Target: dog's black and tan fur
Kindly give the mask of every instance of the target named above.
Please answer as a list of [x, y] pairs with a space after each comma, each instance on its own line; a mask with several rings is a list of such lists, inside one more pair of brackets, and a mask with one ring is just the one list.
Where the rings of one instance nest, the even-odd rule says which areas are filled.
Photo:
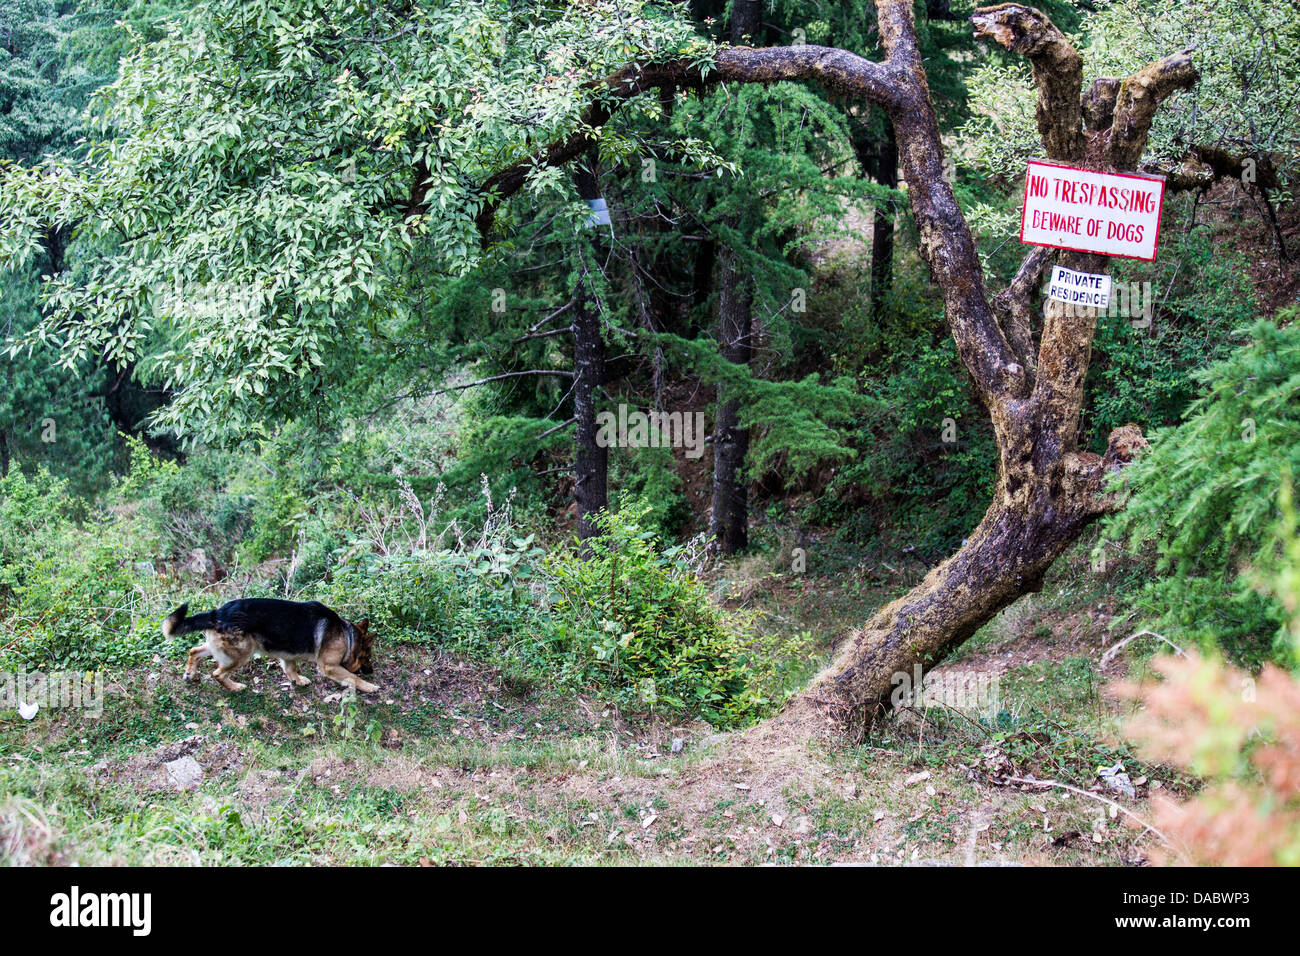
[[285, 674], [300, 687], [312, 682], [297, 672], [295, 662], [312, 659], [322, 675], [362, 692], [375, 692], [379, 687], [355, 675], [369, 672], [373, 645], [367, 618], [354, 623], [343, 620], [337, 613], [319, 602], [296, 602], [274, 599], [242, 599], [229, 602], [213, 611], [187, 616], [188, 604], [178, 608], [163, 621], [162, 632], [165, 638], [192, 632], [202, 632], [206, 640], [189, 651], [185, 673], [186, 681], [199, 680], [199, 660], [210, 655], [219, 663], [212, 677], [229, 691], [240, 691], [246, 686], [231, 679], [232, 673], [256, 655], [277, 658]]

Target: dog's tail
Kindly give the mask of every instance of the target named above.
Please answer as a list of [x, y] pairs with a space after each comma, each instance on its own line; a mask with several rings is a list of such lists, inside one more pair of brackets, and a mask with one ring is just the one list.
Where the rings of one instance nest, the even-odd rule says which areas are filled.
[[162, 625], [162, 633], [165, 638], [171, 638], [175, 636], [210, 628], [215, 625], [215, 613], [210, 611], [188, 617], [188, 604], [182, 604], [165, 619]]

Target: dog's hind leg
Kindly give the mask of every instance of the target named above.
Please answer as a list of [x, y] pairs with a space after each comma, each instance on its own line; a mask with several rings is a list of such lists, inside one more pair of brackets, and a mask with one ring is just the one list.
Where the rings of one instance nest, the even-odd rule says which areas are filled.
[[243, 664], [243, 660], [229, 666], [219, 666], [213, 674], [214, 679], [223, 686], [226, 690], [234, 692], [242, 691], [247, 686], [243, 683], [235, 681], [230, 678], [230, 674]]
[[184, 681], [191, 682], [199, 681], [200, 676], [198, 670], [200, 660], [207, 657], [211, 656], [211, 650], [206, 642], [189, 649], [184, 675]]
[[280, 658], [279, 661], [281, 667], [286, 676], [290, 678], [297, 686], [304, 687], [312, 683], [310, 679], [298, 672], [294, 661], [284, 658]]
[[379, 690], [378, 686], [368, 682], [360, 678], [340, 665], [318, 662], [318, 667], [321, 673], [338, 683], [355, 688], [359, 692], [369, 693]]
[[213, 675], [214, 679], [229, 691], [236, 692], [245, 689], [245, 684], [232, 680], [230, 675], [250, 659], [253, 655], [255, 649], [252, 642], [245, 637], [222, 634], [210, 645], [213, 657], [220, 663]]

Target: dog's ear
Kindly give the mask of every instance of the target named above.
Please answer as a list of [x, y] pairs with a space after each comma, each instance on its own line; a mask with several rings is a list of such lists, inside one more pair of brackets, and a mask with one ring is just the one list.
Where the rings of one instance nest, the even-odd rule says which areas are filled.
[[368, 632], [370, 622], [368, 618], [364, 618], [354, 624], [358, 631], [364, 634]]

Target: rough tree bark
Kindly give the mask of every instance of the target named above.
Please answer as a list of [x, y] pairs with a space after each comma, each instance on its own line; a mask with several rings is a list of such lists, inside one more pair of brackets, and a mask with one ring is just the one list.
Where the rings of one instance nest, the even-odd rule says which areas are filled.
[[[884, 608], [843, 643], [835, 660], [803, 698], [852, 718], [887, 704], [899, 676], [917, 664], [930, 668], [1021, 595], [1038, 589], [1048, 568], [1091, 522], [1120, 504], [1105, 478], [1146, 446], [1136, 425], [1114, 430], [1104, 457], [1079, 450], [1077, 442], [1084, 383], [1096, 326], [1096, 310], [1070, 309], [1049, 299], [1036, 360], [1027, 324], [1036, 280], [1052, 257], [1046, 250], [1033, 250], [997, 310], [987, 298], [970, 235], [943, 177], [938, 131], [924, 91], [924, 81], [903, 4], [881, 4], [882, 34], [890, 59], [912, 72], [917, 81], [893, 113], [901, 147], [904, 174], [921, 238], [922, 253], [940, 287], [960, 354], [992, 419], [998, 450], [996, 490], [985, 516], [957, 553], [931, 571], [915, 589]], [[975, 32], [1031, 59], [1038, 92], [1037, 125], [1049, 159], [1106, 171], [1132, 170], [1140, 157], [1156, 107], [1170, 92], [1190, 86], [1197, 77], [1186, 52], [1170, 56], [1121, 81], [1101, 80], [1089, 91], [1089, 125], [1085, 129], [1081, 58], [1063, 34], [1041, 12], [1012, 3], [975, 11]], [[1106, 258], [1072, 251], [1061, 256], [1065, 267], [1090, 272], [1106, 272]]]
[[[878, 25], [886, 60], [876, 63], [842, 50], [811, 46], [763, 49], [727, 48], [716, 53], [713, 71], [703, 76], [687, 62], [663, 63], [624, 69], [599, 84], [585, 118], [592, 128], [605, 122], [620, 102], [651, 88], [697, 88], [715, 82], [817, 81], [837, 96], [861, 97], [884, 108], [892, 120], [922, 255], [938, 288], [958, 353], [992, 422], [997, 450], [995, 493], [986, 514], [958, 552], [931, 571], [912, 591], [887, 606], [842, 642], [835, 660], [791, 706], [792, 716], [830, 714], [851, 721], [888, 703], [897, 675], [933, 666], [1013, 600], [1040, 587], [1045, 572], [1088, 524], [1123, 504], [1105, 481], [1146, 446], [1139, 430], [1130, 424], [1112, 432], [1104, 456], [1080, 450], [1077, 442], [1084, 381], [1096, 325], [1095, 311], [1069, 311], [1053, 301], [1045, 310], [1038, 348], [1033, 350], [1031, 295], [1052, 254], [1038, 248], [1029, 253], [1015, 281], [995, 300], [989, 297], [972, 236], [943, 173], [943, 149], [918, 47], [911, 0], [878, 0]], [[1040, 11], [1014, 3], [979, 9], [972, 18], [976, 33], [1030, 59], [1038, 91], [1037, 122], [1047, 158], [1104, 171], [1134, 170], [1141, 156], [1155, 111], [1168, 94], [1192, 86], [1197, 75], [1187, 51], [1170, 55], [1125, 78], [1101, 78], [1082, 91], [1082, 59], [1064, 35]], [[587, 129], [492, 177], [478, 225], [490, 230], [494, 203], [520, 188], [532, 163], [565, 163], [589, 144], [594, 133]], [[1061, 260], [1070, 267], [1099, 273], [1107, 267], [1101, 258], [1070, 252]]]

